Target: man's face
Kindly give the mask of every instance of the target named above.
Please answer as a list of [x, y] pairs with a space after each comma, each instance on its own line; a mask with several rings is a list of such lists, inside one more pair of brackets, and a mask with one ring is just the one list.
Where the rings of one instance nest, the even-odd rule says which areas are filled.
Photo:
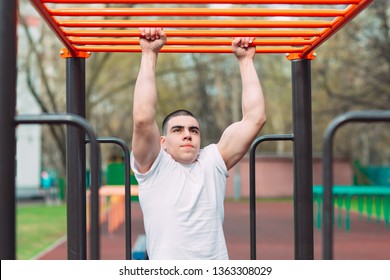
[[197, 158], [199, 152], [201, 139], [200, 138], [200, 129], [199, 124], [196, 119], [190, 116], [177, 116], [172, 118], [168, 121], [167, 132], [166, 136], [161, 136], [161, 144], [164, 150], [171, 155], [173, 159], [180, 163], [187, 164], [194, 162]]

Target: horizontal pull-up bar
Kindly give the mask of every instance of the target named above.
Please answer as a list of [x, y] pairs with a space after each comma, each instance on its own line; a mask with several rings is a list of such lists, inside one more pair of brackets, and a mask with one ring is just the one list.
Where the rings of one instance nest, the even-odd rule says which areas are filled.
[[186, 1], [180, 0], [42, 0], [41, 3], [66, 3], [70, 4], [74, 3], [87, 4], [92, 3], [103, 4], [107, 3], [112, 4], [305, 4], [309, 5], [322, 4], [330, 4], [334, 5], [341, 4], [357, 4], [361, 1], [357, 0], [184, 0]]
[[[184, 47], [168, 46], [164, 46], [159, 52], [166, 53], [230, 53], [232, 52], [231, 48], [223, 47]], [[142, 48], [134, 46], [77, 46], [76, 50], [84, 52], [140, 52]], [[258, 53], [298, 53], [302, 52], [302, 48], [259, 48], [255, 50]]]
[[[235, 37], [239, 36], [254, 37], [305, 37], [320, 36], [322, 32], [315, 30], [284, 30], [280, 31], [276, 30], [166, 30], [165, 32], [168, 37]], [[63, 30], [64, 34], [68, 36], [74, 36], [97, 37], [101, 36], [106, 37], [112, 36], [115, 37], [139, 37], [140, 35], [139, 30]]]
[[167, 27], [184, 28], [188, 27], [193, 28], [328, 28], [332, 27], [332, 22], [328, 21], [250, 21], [241, 21], [233, 20], [235, 21], [221, 20], [205, 20], [201, 21], [197, 20], [64, 20], [62, 21], [58, 21], [58, 25], [62, 27], [119, 27], [132, 27], [132, 28], [141, 26], [146, 27], [160, 27], [162, 26]]
[[[139, 39], [128, 39], [124, 38], [120, 39], [98, 38], [69, 37], [70, 42], [74, 44], [87, 45], [139, 45]], [[229, 46], [233, 43], [231, 39], [169, 39], [164, 45], [187, 45], [210, 46]], [[257, 46], [295, 46], [310, 45], [312, 42], [312, 40], [298, 39], [284, 40], [280, 39], [268, 40], [263, 39], [259, 39], [252, 42], [252, 45]]]
[[141, 17], [148, 16], [181, 16], [185, 17], [198, 16], [210, 16], [239, 17], [243, 16], [247, 17], [249, 16], [256, 17], [258, 16], [265, 17], [269, 16], [274, 17], [278, 16], [283, 17], [329, 17], [344, 16], [345, 14], [344, 10], [330, 9], [313, 9], [309, 10], [301, 9], [250, 9], [246, 8], [224, 9], [198, 8], [160, 8], [162, 9], [154, 8], [103, 8], [99, 9], [95, 8], [81, 8], [77, 9], [73, 8], [69, 8], [65, 9], [49, 9], [51, 16], [137, 16]]

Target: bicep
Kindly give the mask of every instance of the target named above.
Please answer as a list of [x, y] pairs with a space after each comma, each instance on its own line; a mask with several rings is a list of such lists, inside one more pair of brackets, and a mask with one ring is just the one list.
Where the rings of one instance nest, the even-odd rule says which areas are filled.
[[248, 150], [253, 141], [258, 134], [259, 130], [253, 128], [251, 124], [244, 121], [233, 123], [233, 124], [226, 128], [222, 135], [220, 140], [217, 145], [219, 150], [228, 170], [232, 168], [237, 162], [241, 160]]
[[144, 173], [148, 171], [152, 165], [158, 154], [160, 150], [160, 137], [159, 130], [157, 125], [154, 121], [151, 125], [146, 125], [140, 126], [134, 125], [133, 129], [132, 150], [135, 162], [140, 173]]

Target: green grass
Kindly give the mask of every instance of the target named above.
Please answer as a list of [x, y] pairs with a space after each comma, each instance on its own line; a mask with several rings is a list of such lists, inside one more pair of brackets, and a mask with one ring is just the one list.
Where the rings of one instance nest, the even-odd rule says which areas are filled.
[[16, 242], [17, 252], [17, 259], [24, 260], [29, 260], [53, 244], [57, 240], [66, 234], [66, 209], [65, 205], [48, 206], [44, 205], [30, 205], [26, 206], [17, 206], [16, 216], [17, 218], [16, 224], [17, 238]]

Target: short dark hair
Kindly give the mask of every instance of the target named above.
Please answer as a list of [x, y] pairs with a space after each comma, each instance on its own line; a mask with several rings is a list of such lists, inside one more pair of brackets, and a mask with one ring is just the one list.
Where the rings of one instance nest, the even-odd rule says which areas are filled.
[[183, 109], [179, 109], [179, 110], [174, 111], [167, 115], [164, 119], [162, 125], [162, 134], [165, 135], [167, 134], [167, 124], [170, 119], [177, 116], [190, 116], [197, 120], [199, 124], [199, 122], [195, 116], [194, 115], [194, 114], [187, 110]]

